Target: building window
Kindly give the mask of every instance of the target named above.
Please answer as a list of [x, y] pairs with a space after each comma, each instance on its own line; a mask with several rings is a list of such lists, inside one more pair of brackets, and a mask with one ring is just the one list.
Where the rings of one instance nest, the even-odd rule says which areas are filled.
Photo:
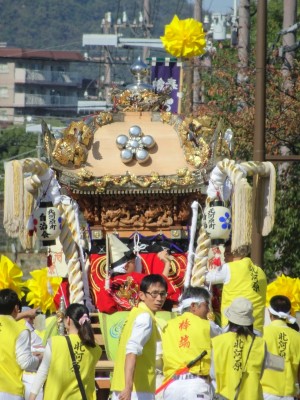
[[8, 73], [9, 71], [8, 64], [6, 63], [0, 63], [0, 73]]
[[8, 121], [8, 119], [7, 110], [0, 110], [0, 121]]
[[6, 87], [0, 87], [0, 98], [7, 98], [8, 96], [8, 88]]

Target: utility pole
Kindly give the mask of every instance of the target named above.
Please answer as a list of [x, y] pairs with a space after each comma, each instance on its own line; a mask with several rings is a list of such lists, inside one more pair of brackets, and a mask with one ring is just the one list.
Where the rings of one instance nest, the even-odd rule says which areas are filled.
[[[293, 95], [294, 89], [293, 81], [291, 77], [292, 71], [294, 65], [295, 51], [289, 51], [283, 53], [283, 64], [281, 69], [284, 79], [283, 88], [286, 93]], [[297, 9], [297, 0], [285, 0], [283, 3], [283, 31], [294, 25], [296, 23]], [[294, 31], [282, 35], [283, 39], [282, 42], [283, 48], [288, 47], [292, 48], [295, 44], [296, 40], [296, 35]]]
[[[104, 46], [104, 51], [105, 65], [104, 69], [105, 71], [104, 75], [104, 79], [105, 99], [107, 104], [111, 103], [110, 98], [111, 74], [111, 57], [110, 52], [108, 46]], [[103, 30], [104, 34], [108, 34], [110, 33], [111, 23], [111, 14], [112, 13], [109, 12], [105, 13], [105, 17], [103, 23]]]
[[[201, 79], [199, 69], [200, 63], [197, 57], [194, 57], [193, 74], [193, 100], [192, 102], [193, 106], [193, 110], [195, 111], [199, 105], [200, 101], [200, 85]], [[194, 16], [193, 14], [194, 19], [200, 22], [202, 21], [202, 0], [195, 0], [194, 7]]]
[[[150, 0], [144, 0], [143, 7], [143, 27], [145, 30], [145, 34], [146, 38], [150, 38], [150, 26], [151, 28], [150, 21]], [[150, 55], [150, 51], [149, 47], [144, 47], [143, 50], [143, 60], [145, 61]]]
[[[267, 11], [267, 2], [264, 0], [258, 0], [257, 5], [257, 30], [256, 53], [256, 75], [255, 98], [255, 117], [254, 140], [254, 145], [253, 160], [262, 162], [265, 161], [265, 127], [266, 105], [266, 33]], [[254, 263], [262, 267], [263, 267], [263, 236], [258, 232], [258, 228], [253, 221], [252, 234], [252, 244], [251, 257]], [[253, 183], [254, 188], [257, 188], [257, 176], [255, 176]]]
[[237, 80], [240, 85], [241, 84], [246, 83], [248, 78], [249, 55], [250, 47], [250, 0], [240, 0], [239, 11], [238, 34], [238, 59], [239, 57]]

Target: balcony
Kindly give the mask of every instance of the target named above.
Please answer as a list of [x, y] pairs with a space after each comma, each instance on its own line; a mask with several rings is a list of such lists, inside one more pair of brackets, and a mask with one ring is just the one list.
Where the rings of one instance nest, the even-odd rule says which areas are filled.
[[26, 83], [42, 85], [73, 86], [77, 87], [81, 86], [81, 79], [78, 73], [76, 72], [53, 71], [35, 70], [26, 69], [20, 68], [16, 68], [15, 73], [15, 83]]
[[77, 108], [77, 103], [78, 99], [77, 96], [64, 96], [56, 94], [52, 95], [49, 94], [45, 95], [35, 94], [15, 93], [15, 100], [14, 107], [53, 107], [55, 108], [61, 106], [68, 107], [73, 107]]

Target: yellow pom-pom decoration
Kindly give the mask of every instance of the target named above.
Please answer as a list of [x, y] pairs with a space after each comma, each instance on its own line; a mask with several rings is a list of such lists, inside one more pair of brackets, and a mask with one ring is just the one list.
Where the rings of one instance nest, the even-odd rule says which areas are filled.
[[170, 24], [165, 26], [165, 34], [161, 38], [166, 51], [170, 54], [175, 57], [190, 57], [199, 56], [205, 53], [205, 48], [206, 44], [205, 33], [204, 34], [202, 23], [192, 18], [181, 20], [175, 15], [172, 20]]
[[24, 296], [24, 292], [22, 290], [23, 283], [22, 279], [23, 273], [19, 266], [12, 262], [7, 256], [1, 255], [0, 258], [0, 289], [5, 289], [9, 288], [15, 291], [20, 299]]
[[290, 313], [294, 316], [296, 311], [300, 311], [300, 278], [293, 278], [283, 275], [282, 275], [272, 282], [267, 286], [266, 305], [269, 306], [272, 297], [278, 295], [282, 295], [288, 297], [291, 302], [292, 307]]
[[44, 269], [37, 270], [30, 272], [32, 279], [30, 279], [25, 283], [29, 291], [26, 297], [27, 302], [35, 308], [39, 308], [44, 314], [48, 311], [51, 313], [57, 311], [54, 302], [54, 298], [57, 292], [62, 281], [62, 277], [48, 277], [48, 268], [42, 268]]

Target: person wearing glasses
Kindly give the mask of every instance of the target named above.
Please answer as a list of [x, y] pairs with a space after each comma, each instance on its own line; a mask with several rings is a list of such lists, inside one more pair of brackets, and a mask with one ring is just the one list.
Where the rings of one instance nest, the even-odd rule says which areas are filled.
[[[163, 359], [163, 370], [166, 381], [175, 374], [175, 378], [171, 383], [167, 385], [163, 393], [164, 400], [184, 400], [203, 399], [207, 400], [211, 399], [209, 375], [210, 367], [210, 358], [211, 338], [222, 333], [221, 328], [212, 321], [207, 320], [207, 316], [210, 309], [210, 294], [206, 288], [202, 287], [189, 287], [183, 292], [180, 302], [179, 310], [182, 314], [169, 321], [162, 333]], [[176, 371], [185, 366], [204, 352], [208, 353], [185, 373], [176, 375]]]
[[167, 296], [167, 284], [162, 275], [156, 274], [150, 274], [143, 278], [140, 285], [139, 297], [140, 301], [138, 307], [134, 307], [130, 312], [123, 328], [120, 338], [111, 385], [112, 396], [112, 400], [155, 400], [155, 374], [156, 352], [156, 343], [159, 339], [159, 336], [155, 320], [155, 313], [161, 310]]

